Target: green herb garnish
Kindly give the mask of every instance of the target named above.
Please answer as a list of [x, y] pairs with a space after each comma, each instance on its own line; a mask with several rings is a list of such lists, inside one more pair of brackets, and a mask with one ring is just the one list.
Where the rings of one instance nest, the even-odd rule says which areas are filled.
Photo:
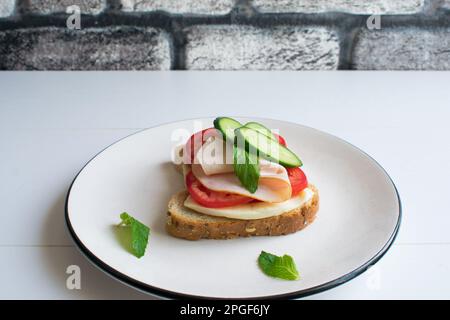
[[136, 257], [141, 258], [145, 253], [146, 248], [148, 243], [148, 238], [150, 233], [150, 229], [148, 227], [129, 215], [124, 211], [120, 216], [121, 220], [122, 220], [119, 226], [129, 226], [131, 229], [131, 248], [132, 252]]
[[261, 252], [258, 259], [258, 263], [260, 267], [265, 274], [269, 276], [278, 278], [286, 280], [299, 280], [299, 275], [295, 263], [292, 257], [288, 255], [278, 256], [262, 251]]
[[241, 183], [248, 191], [252, 193], [256, 192], [258, 185], [260, 173], [258, 158], [255, 152], [249, 152], [244, 149], [239, 147], [235, 145], [233, 148], [234, 170], [235, 173]]

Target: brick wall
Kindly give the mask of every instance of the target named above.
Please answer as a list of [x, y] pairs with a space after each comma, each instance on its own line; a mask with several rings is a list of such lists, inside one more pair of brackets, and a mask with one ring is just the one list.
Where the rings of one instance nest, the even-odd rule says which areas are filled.
[[[450, 0], [220, 0], [0, 0], [0, 70], [165, 70], [169, 69], [214, 70], [324, 70], [346, 69], [367, 70], [402, 70], [407, 69], [450, 70]], [[67, 6], [78, 5], [81, 11], [81, 30], [71, 30], [66, 26]], [[369, 30], [367, 20], [374, 15], [380, 16], [381, 30]]]

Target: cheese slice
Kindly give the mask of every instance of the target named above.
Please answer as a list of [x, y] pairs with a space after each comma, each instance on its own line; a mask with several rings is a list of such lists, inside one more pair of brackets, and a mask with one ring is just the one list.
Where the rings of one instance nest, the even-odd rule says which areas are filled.
[[236, 219], [249, 220], [259, 219], [277, 216], [300, 207], [308, 203], [314, 197], [314, 192], [310, 189], [306, 187], [300, 194], [285, 201], [277, 203], [254, 202], [225, 208], [209, 208], [202, 206], [194, 201], [189, 195], [184, 203], [184, 206], [196, 212], [214, 216]]

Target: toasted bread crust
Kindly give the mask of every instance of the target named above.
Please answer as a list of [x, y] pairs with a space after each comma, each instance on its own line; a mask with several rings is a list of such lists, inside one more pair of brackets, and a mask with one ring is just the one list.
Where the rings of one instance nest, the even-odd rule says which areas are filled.
[[301, 207], [295, 209], [277, 216], [253, 220], [243, 220], [209, 216], [195, 212], [183, 206], [184, 201], [188, 195], [187, 191], [183, 191], [173, 196], [169, 202], [168, 217], [166, 227], [167, 231], [173, 236], [189, 240], [210, 239], [230, 239], [239, 237], [262, 236], [273, 236], [284, 235], [296, 232], [304, 228], [313, 222], [319, 207], [319, 196], [318, 191], [313, 185], [308, 186], [314, 191], [314, 196], [310, 201]]

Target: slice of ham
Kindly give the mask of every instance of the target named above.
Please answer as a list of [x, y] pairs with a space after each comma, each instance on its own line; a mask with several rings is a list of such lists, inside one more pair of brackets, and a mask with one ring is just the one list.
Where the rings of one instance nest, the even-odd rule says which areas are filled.
[[290, 199], [292, 191], [287, 171], [283, 166], [263, 159], [259, 159], [260, 173], [260, 177], [258, 187], [255, 193], [251, 193], [243, 187], [241, 183], [234, 173], [232, 155], [232, 146], [228, 145], [220, 138], [216, 137], [208, 141], [199, 149], [196, 155], [197, 163], [191, 166], [193, 173], [202, 184], [209, 189], [216, 191], [238, 194], [262, 201], [272, 203], [281, 202]]
[[221, 136], [212, 136], [199, 148], [196, 154], [194, 163], [200, 164], [202, 168], [206, 175], [214, 175], [224, 173], [234, 173], [233, 164], [233, 148], [231, 144], [225, 142]]

